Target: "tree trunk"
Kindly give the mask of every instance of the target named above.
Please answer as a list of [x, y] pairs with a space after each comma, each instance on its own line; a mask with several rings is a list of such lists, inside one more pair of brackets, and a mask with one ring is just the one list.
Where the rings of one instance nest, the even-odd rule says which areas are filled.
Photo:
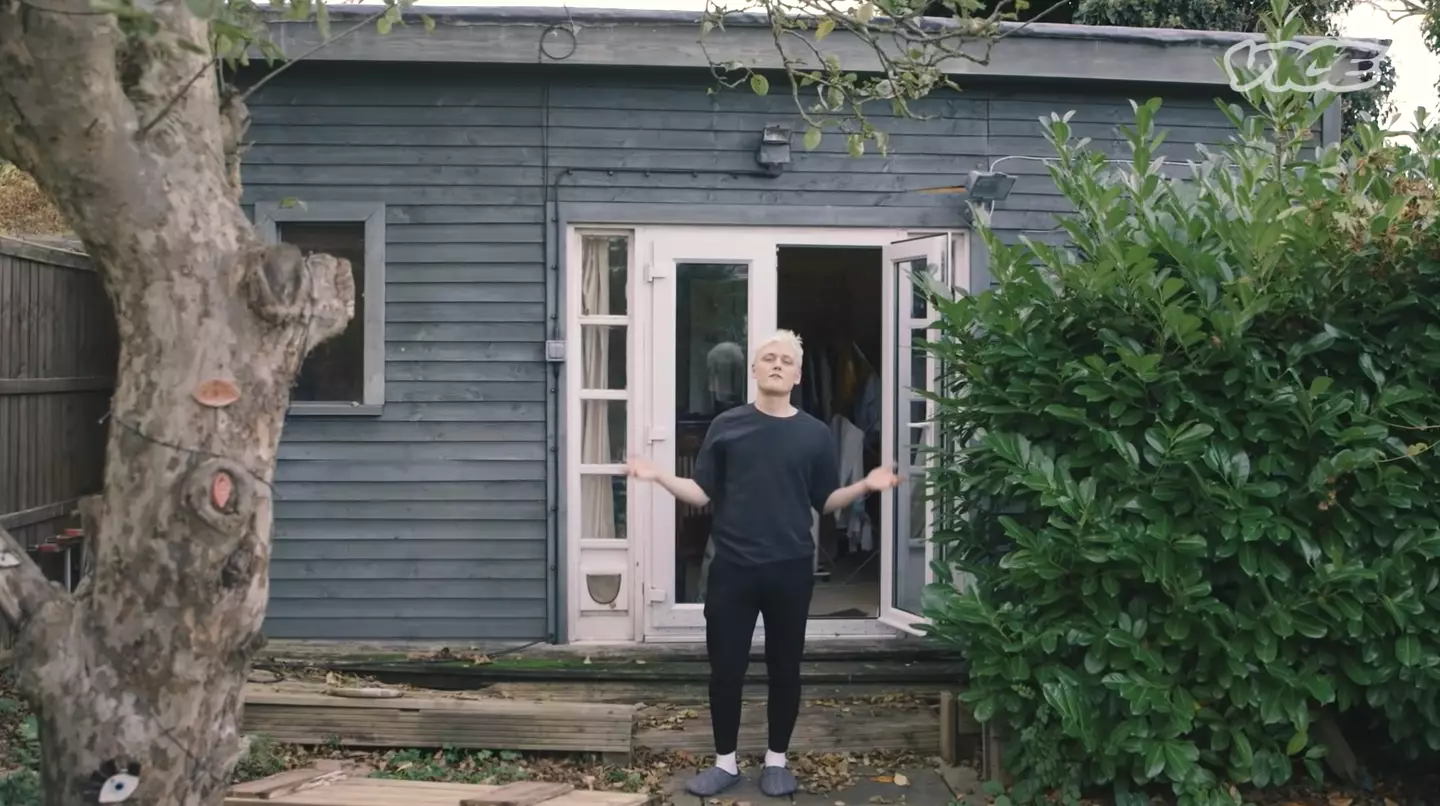
[[36, 178], [76, 229], [102, 272], [117, 315], [121, 350], [109, 424], [104, 491], [93, 506], [92, 570], [74, 598], [48, 583], [11, 538], [0, 530], [0, 615], [17, 627], [19, 684], [39, 708], [45, 801], [53, 806], [118, 802], [168, 806], [219, 804], [240, 749], [239, 714], [247, 666], [259, 644], [267, 596], [274, 464], [292, 382], [306, 351], [343, 329], [353, 314], [355, 292], [348, 263], [323, 254], [303, 259], [294, 247], [263, 245], [239, 207], [231, 160], [241, 131], [225, 118], [208, 58], [173, 45], [177, 41], [207, 42], [207, 28], [180, 3], [158, 2], [152, 39], [121, 35], [113, 17], [92, 13], [86, 0], [48, 0], [41, 11], [27, 0], [0, 0], [0, 151]]

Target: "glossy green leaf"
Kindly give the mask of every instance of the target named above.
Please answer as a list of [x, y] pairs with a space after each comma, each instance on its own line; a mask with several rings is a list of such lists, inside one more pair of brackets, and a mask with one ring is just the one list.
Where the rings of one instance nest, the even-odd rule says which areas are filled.
[[1395, 647], [1395, 657], [1402, 664], [1406, 666], [1415, 666], [1419, 664], [1421, 659], [1421, 652], [1420, 643], [1417, 637], [1413, 635], [1403, 635], [1397, 641]]

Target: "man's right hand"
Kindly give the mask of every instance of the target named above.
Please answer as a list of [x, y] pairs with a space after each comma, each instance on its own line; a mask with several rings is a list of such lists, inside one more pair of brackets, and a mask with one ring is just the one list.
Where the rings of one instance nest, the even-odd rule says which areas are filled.
[[649, 461], [637, 456], [631, 456], [627, 463], [627, 470], [629, 476], [645, 481], [653, 481], [658, 479], [660, 474]]
[[656, 482], [678, 499], [694, 507], [703, 507], [708, 505], [710, 499], [694, 480], [675, 477], [658, 471], [648, 460], [632, 455], [627, 462], [627, 475], [638, 480]]

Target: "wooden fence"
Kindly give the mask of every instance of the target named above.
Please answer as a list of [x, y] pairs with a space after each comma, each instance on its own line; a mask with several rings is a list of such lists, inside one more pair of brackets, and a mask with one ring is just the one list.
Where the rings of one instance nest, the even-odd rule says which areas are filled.
[[[77, 522], [74, 506], [80, 497], [99, 491], [102, 484], [108, 412], [118, 358], [117, 337], [113, 312], [100, 277], [84, 254], [0, 237], [0, 524], [31, 549]], [[41, 557], [48, 573], [60, 580], [62, 559]]]

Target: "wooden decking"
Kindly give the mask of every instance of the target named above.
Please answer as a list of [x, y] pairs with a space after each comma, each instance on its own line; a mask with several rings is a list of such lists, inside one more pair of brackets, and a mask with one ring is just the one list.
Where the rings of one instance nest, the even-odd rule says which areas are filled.
[[281, 773], [272, 777], [231, 787], [224, 801], [225, 806], [258, 806], [263, 803], [279, 806], [645, 806], [653, 801], [652, 795], [612, 792], [576, 791], [570, 785], [524, 781], [499, 786], [394, 780], [350, 776], [344, 770], [316, 768]]
[[443, 747], [630, 754], [635, 708], [626, 705], [577, 702], [552, 702], [426, 697], [422, 691], [391, 699], [350, 698], [320, 694], [267, 691], [262, 686], [247, 687], [243, 724], [245, 733], [265, 734], [280, 742], [306, 745], [337, 744], [344, 746], [385, 748]]
[[[267, 664], [270, 670], [256, 673], [280, 682], [247, 690], [246, 733], [265, 733], [285, 743], [386, 748], [437, 747], [585, 752], [623, 754], [637, 751], [707, 753], [713, 750], [708, 702], [708, 664], [689, 647], [663, 655], [648, 647], [641, 652], [573, 656], [573, 648], [493, 658], [444, 652], [399, 660], [349, 657], [322, 664], [333, 672], [317, 672], [316, 665], [297, 662]], [[962, 687], [954, 656], [932, 653], [879, 655], [872, 646], [849, 652], [819, 652], [802, 669], [804, 699], [791, 746], [797, 753], [900, 751], [951, 758], [979, 729], [951, 695]], [[760, 753], [767, 745], [765, 664], [751, 662], [745, 692], [739, 750]], [[323, 694], [335, 680], [362, 687], [366, 677], [405, 693], [398, 699], [344, 699]]]
[[[879, 704], [853, 703], [820, 705], [811, 702], [802, 706], [790, 746], [801, 752], [862, 752], [907, 750], [925, 755], [940, 754], [940, 723], [936, 706], [924, 701]], [[660, 710], [661, 719], [647, 721], [644, 717], [658, 709], [643, 710], [634, 741], [636, 747], [656, 751], [683, 751], [696, 754], [712, 753], [714, 743], [708, 709], [699, 707], [681, 712], [682, 718], [663, 719], [664, 715], [673, 711]], [[747, 702], [742, 707], [738, 750], [742, 753], [762, 753], [769, 748], [766, 704], [763, 700]]]

